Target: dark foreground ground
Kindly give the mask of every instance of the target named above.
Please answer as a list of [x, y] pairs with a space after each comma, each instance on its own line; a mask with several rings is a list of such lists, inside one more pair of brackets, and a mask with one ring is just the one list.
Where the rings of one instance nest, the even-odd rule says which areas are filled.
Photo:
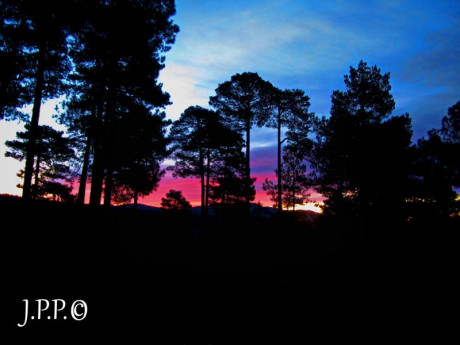
[[[10, 343], [23, 343], [24, 337], [34, 341], [55, 339], [64, 344], [79, 341], [105, 343], [120, 339], [121, 343], [178, 344], [294, 344], [316, 339], [323, 343], [342, 343], [346, 341], [373, 343], [377, 340], [413, 342], [417, 339], [441, 340], [454, 327], [458, 292], [457, 243], [452, 235], [459, 230], [458, 222], [408, 224], [401, 229], [386, 225], [384, 220], [360, 224], [319, 219], [313, 223], [291, 216], [276, 217], [270, 220], [232, 217], [231, 221], [212, 220], [205, 226], [200, 223], [199, 218], [157, 214], [126, 209], [94, 210], [56, 203], [24, 203], [19, 200], [1, 199], [2, 229], [2, 278], [5, 321], [1, 323], [14, 335]], [[38, 321], [36, 299], [63, 299], [67, 307], [54, 320], [53, 301]], [[70, 306], [77, 299], [87, 303], [87, 315], [81, 322], [71, 318]], [[29, 316], [35, 315], [22, 329], [16, 325], [24, 320], [24, 298], [30, 302]]]

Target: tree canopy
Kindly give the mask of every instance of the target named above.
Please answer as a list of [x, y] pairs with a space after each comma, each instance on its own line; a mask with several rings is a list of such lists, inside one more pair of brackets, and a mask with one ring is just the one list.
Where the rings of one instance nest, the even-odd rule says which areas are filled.
[[162, 203], [161, 201], [162, 208], [169, 211], [178, 212], [186, 212], [191, 210], [191, 205], [182, 194], [182, 192], [180, 191], [171, 189], [166, 195], [166, 198], [162, 198]]
[[232, 202], [242, 197], [253, 199], [254, 192], [251, 181], [248, 186], [241, 182], [244, 177], [244, 158], [242, 154], [243, 141], [240, 133], [236, 131], [227, 124], [219, 113], [199, 106], [188, 107], [181, 116], [173, 125], [170, 132], [170, 137], [173, 143], [172, 150], [175, 164], [171, 169], [175, 177], [187, 177], [192, 176], [200, 178], [201, 194], [201, 211], [203, 216], [207, 215], [210, 199], [215, 200], [219, 199], [224, 203]]
[[[71, 193], [72, 189], [67, 183], [73, 182], [73, 164], [75, 160], [74, 142], [71, 138], [65, 137], [63, 131], [58, 131], [49, 126], [39, 126], [38, 131], [36, 159], [34, 169], [34, 182], [32, 186], [32, 198], [37, 199], [47, 198], [51, 195], [53, 199], [59, 198], [67, 201], [72, 199]], [[26, 131], [17, 133], [17, 140], [7, 141], [4, 143], [9, 149], [5, 154], [6, 157], [10, 157], [22, 161], [26, 158], [28, 143], [30, 139], [30, 125], [25, 125]], [[21, 177], [24, 177], [24, 172], [22, 169], [17, 175]]]
[[[37, 158], [37, 144], [40, 109], [43, 100], [54, 98], [63, 93], [67, 94], [66, 111], [61, 121], [69, 126], [69, 130], [78, 132], [86, 148], [83, 156], [85, 174], [91, 173], [91, 204], [99, 205], [103, 186], [106, 205], [110, 204], [116, 166], [114, 159], [117, 154], [112, 150], [114, 142], [123, 137], [117, 136], [117, 129], [123, 116], [135, 112], [142, 106], [154, 115], [156, 109], [169, 104], [169, 95], [162, 91], [162, 85], [157, 82], [159, 72], [164, 66], [165, 54], [174, 42], [178, 27], [169, 18], [175, 14], [175, 2], [170, 0], [100, 1], [49, 0], [41, 1], [7, 1], [0, 4], [4, 16], [0, 28], [0, 59], [9, 69], [2, 72], [0, 83], [1, 102], [0, 107], [1, 117], [12, 118], [16, 109], [25, 104], [34, 103], [30, 123], [30, 138], [26, 152], [24, 175], [23, 198], [29, 199], [34, 162]], [[83, 185], [86, 181], [85, 175], [81, 180]], [[77, 14], [69, 17], [69, 13]]]
[[[364, 219], [391, 214], [393, 218], [408, 219], [414, 215], [413, 208], [428, 209], [441, 217], [447, 217], [458, 211], [455, 188], [460, 185], [460, 124], [460, 101], [450, 107], [439, 128], [431, 130], [426, 137], [412, 143], [412, 123], [409, 114], [394, 116], [395, 102], [391, 93], [390, 74], [361, 61], [344, 76], [344, 89], [332, 91], [330, 115], [320, 117], [310, 112], [310, 98], [303, 89], [278, 89], [254, 72], [237, 73], [218, 85], [209, 101], [210, 109], [190, 105], [174, 123], [168, 120], [163, 108], [170, 104], [170, 97], [158, 80], [160, 71], [165, 67], [165, 54], [173, 44], [179, 29], [171, 19], [175, 12], [174, 0], [90, 1], [63, 0], [21, 1], [4, 0], [0, 2], [2, 17], [0, 28], [0, 119], [20, 119], [26, 122], [26, 131], [18, 133], [18, 140], [7, 142], [9, 156], [26, 162], [23, 171], [23, 199], [37, 198], [46, 195], [71, 199], [69, 183], [79, 176], [78, 203], [84, 204], [87, 184], [91, 184], [90, 205], [99, 206], [103, 197], [105, 205], [135, 200], [156, 190], [167, 169], [162, 164], [169, 157], [175, 161], [169, 168], [177, 178], [198, 177], [200, 181], [202, 216], [207, 215], [209, 206], [237, 204], [249, 210], [249, 203], [255, 199], [255, 179], [251, 175], [251, 132], [254, 126], [276, 129], [277, 162], [276, 183], [266, 180], [264, 186], [279, 211], [305, 203], [313, 187], [325, 197], [325, 213], [333, 215], [347, 214]], [[67, 129], [66, 134], [39, 124], [42, 101], [61, 96], [65, 98], [57, 118]], [[171, 203], [182, 201], [180, 192], [172, 190], [169, 196]], [[32, 106], [30, 119], [19, 110], [26, 105]]]
[[[283, 90], [273, 87], [271, 90], [271, 95], [270, 102], [272, 111], [271, 116], [268, 120], [267, 126], [277, 129], [277, 167], [276, 171], [277, 179], [277, 184], [274, 184], [267, 179], [264, 184], [264, 190], [267, 190], [273, 201], [275, 201], [278, 211], [282, 211], [282, 205], [285, 204], [283, 194], [283, 189], [286, 183], [282, 180], [287, 178], [286, 174], [283, 178], [283, 170], [285, 174], [294, 167], [292, 164], [296, 165], [298, 168], [302, 167], [301, 161], [307, 157], [311, 148], [311, 140], [308, 136], [313, 124], [314, 114], [309, 113], [310, 100], [303, 90], [296, 89], [290, 90]], [[289, 162], [283, 168], [283, 163], [281, 159], [282, 145], [286, 141], [290, 148], [286, 154], [286, 157], [290, 157]], [[296, 151], [300, 161], [296, 164], [294, 164], [293, 156], [288, 153]], [[287, 128], [286, 137], [282, 139], [282, 128]]]
[[409, 165], [408, 154], [411, 143], [411, 121], [408, 115], [389, 118], [395, 104], [391, 92], [389, 72], [383, 75], [377, 67], [369, 67], [361, 61], [357, 69], [350, 67], [350, 73], [345, 78], [346, 91], [334, 91], [332, 95], [331, 117], [317, 118], [316, 132], [317, 136], [312, 163], [316, 177], [318, 191], [327, 197], [326, 209], [332, 213], [343, 212], [366, 217], [376, 212], [384, 212], [388, 206], [399, 208], [404, 199], [404, 187]]
[[[260, 77], [257, 73], [245, 72], [245, 73], [233, 75], [230, 80], [220, 84], [216, 90], [216, 95], [210, 98], [210, 105], [221, 112], [229, 126], [241, 132], [245, 132], [246, 150], [245, 154], [246, 160], [246, 179], [248, 182], [251, 178], [250, 173], [250, 136], [253, 125], [264, 126], [268, 120], [270, 113], [270, 98], [271, 84]], [[247, 204], [250, 200], [249, 194], [246, 199]]]

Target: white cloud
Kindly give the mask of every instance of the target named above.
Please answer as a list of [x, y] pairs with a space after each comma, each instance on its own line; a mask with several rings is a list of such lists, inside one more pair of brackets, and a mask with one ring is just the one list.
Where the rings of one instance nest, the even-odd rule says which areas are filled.
[[179, 118], [181, 113], [188, 107], [192, 105], [196, 105], [207, 106], [209, 97], [209, 91], [199, 86], [199, 81], [201, 77], [201, 73], [192, 67], [183, 66], [175, 64], [167, 64], [164, 70], [161, 72], [159, 80], [163, 85], [163, 89], [170, 94], [172, 103], [172, 105], [166, 107], [166, 112], [169, 119], [176, 120]]
[[[377, 26], [363, 27], [353, 22], [353, 18], [338, 18], [332, 13], [326, 13], [315, 10], [307, 10], [304, 5], [294, 4], [290, 8], [287, 4], [283, 6], [276, 3], [270, 3], [265, 6], [242, 10], [229, 12], [223, 17], [207, 17], [201, 21], [187, 21], [184, 25], [183, 37], [178, 39], [178, 44], [172, 50], [180, 50], [191, 65], [204, 65], [213, 67], [224, 66], [228, 68], [235, 65], [239, 67], [261, 63], [268, 63], [288, 61], [301, 61], [306, 53], [312, 63], [335, 62], [334, 57], [343, 57], [359, 49], [364, 50], [377, 45], [381, 48], [378, 40], [383, 37], [382, 32], [386, 32], [386, 39], [397, 34], [387, 33], [388, 25], [383, 27]], [[308, 67], [296, 64], [296, 68], [303, 68]], [[319, 67], [312, 64], [311, 69]], [[258, 66], [262, 68], [267, 66]]]
[[22, 191], [15, 186], [23, 181], [15, 175], [19, 170], [24, 168], [24, 162], [20, 162], [12, 158], [6, 158], [4, 155], [8, 148], [4, 144], [5, 141], [10, 140], [14, 140], [16, 136], [16, 131], [23, 131], [23, 125], [15, 122], [8, 122], [2, 121], [0, 124], [0, 152], [2, 153], [0, 156], [0, 193], [5, 193], [15, 195], [20, 195]]
[[[22, 180], [16, 176], [17, 172], [24, 168], [24, 161], [20, 162], [12, 158], [6, 157], [4, 155], [8, 148], [3, 144], [8, 140], [16, 140], [16, 132], [20, 131], [24, 131], [24, 123], [11, 122], [1, 121], [0, 124], [0, 175], [0, 193], [6, 193], [16, 195], [20, 195], [23, 191], [15, 186], [19, 183], [22, 183]], [[47, 125], [59, 130], [65, 130], [65, 127], [56, 123], [52, 116], [56, 113], [55, 108], [60, 99], [44, 102], [41, 107], [39, 125]], [[32, 104], [23, 108], [22, 111], [31, 115], [32, 109]]]

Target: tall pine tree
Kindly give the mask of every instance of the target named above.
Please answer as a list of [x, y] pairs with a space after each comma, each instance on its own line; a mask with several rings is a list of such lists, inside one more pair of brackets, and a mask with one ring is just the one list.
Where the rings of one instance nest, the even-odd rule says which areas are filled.
[[[313, 124], [314, 115], [308, 111], [310, 105], [309, 98], [303, 91], [298, 89], [290, 90], [283, 90], [273, 87], [271, 98], [272, 113], [267, 125], [277, 129], [277, 167], [276, 171], [277, 177], [277, 183], [276, 206], [278, 211], [282, 211], [283, 199], [283, 163], [281, 158], [282, 148], [282, 144], [287, 140], [290, 146], [295, 145], [298, 152], [305, 151], [307, 146], [311, 149], [311, 140], [307, 137]], [[267, 181], [265, 182], [270, 194], [274, 193], [272, 187], [276, 185]], [[282, 127], [287, 129], [286, 137], [282, 139]], [[303, 151], [300, 147], [304, 147]]]
[[393, 208], [392, 214], [399, 215], [404, 199], [404, 187], [408, 178], [410, 161], [411, 129], [411, 121], [408, 115], [390, 117], [395, 105], [391, 92], [390, 77], [389, 73], [383, 74], [377, 66], [370, 67], [362, 60], [356, 68], [350, 67], [350, 73], [345, 76], [346, 91], [334, 91], [332, 95], [331, 117], [319, 119], [316, 126], [317, 138], [313, 157], [311, 161], [317, 179], [318, 191], [327, 197], [325, 210], [335, 214], [339, 213], [367, 217], [372, 215], [388, 213], [388, 208]]
[[[75, 160], [74, 145], [74, 140], [68, 137], [65, 137], [63, 131], [58, 131], [48, 126], [39, 126], [37, 142], [36, 157], [34, 167], [33, 180], [31, 198], [36, 199], [44, 198], [52, 195], [54, 200], [58, 197], [64, 200], [69, 200], [71, 195], [72, 188], [67, 184], [73, 181], [73, 164]], [[13, 158], [22, 161], [26, 158], [28, 143], [30, 139], [30, 125], [25, 125], [26, 131], [17, 133], [17, 140], [7, 141], [4, 143], [9, 149], [4, 156]], [[25, 171], [21, 170], [17, 175], [23, 177]]]
[[[241, 74], [235, 74], [230, 80], [220, 84], [216, 90], [216, 95], [210, 98], [210, 105], [222, 113], [229, 125], [239, 131], [245, 133], [245, 160], [246, 158], [245, 176], [247, 181], [251, 181], [250, 170], [250, 138], [253, 125], [261, 126], [265, 125], [270, 115], [270, 96], [271, 84], [260, 77], [257, 73], [246, 72]], [[250, 194], [246, 199], [248, 205], [250, 201]]]
[[169, 50], [179, 29], [169, 18], [175, 13], [174, 1], [169, 0], [153, 1], [138, 1], [124, 2], [118, 1], [110, 2], [102, 1], [88, 2], [87, 19], [82, 29], [72, 39], [72, 59], [76, 65], [72, 78], [75, 92], [72, 97], [72, 106], [75, 116], [89, 116], [90, 120], [85, 122], [90, 126], [86, 131], [87, 143], [92, 152], [90, 204], [99, 206], [104, 186], [104, 204], [110, 206], [117, 168], [117, 152], [113, 149], [123, 143], [116, 142], [122, 138], [119, 130], [122, 119], [130, 113], [135, 113], [140, 105], [153, 113], [155, 108], [161, 108], [169, 103], [169, 95], [161, 90], [162, 85], [157, 82], [160, 70], [164, 67], [164, 53]]
[[[33, 0], [5, 1], [1, 6], [6, 10], [2, 25], [2, 57], [12, 69], [7, 73], [2, 73], [2, 80], [1, 91], [6, 97], [6, 103], [2, 102], [2, 113], [7, 109], [13, 109], [22, 105], [29, 100], [33, 102], [32, 114], [30, 122], [30, 134], [25, 161], [23, 192], [23, 199], [30, 199], [34, 164], [37, 153], [37, 145], [40, 111], [42, 101], [56, 97], [63, 92], [65, 77], [70, 70], [70, 66], [67, 56], [67, 38], [71, 21], [68, 15], [74, 5], [74, 1], [48, 0], [38, 2]], [[12, 57], [16, 59], [14, 63], [10, 63]]]

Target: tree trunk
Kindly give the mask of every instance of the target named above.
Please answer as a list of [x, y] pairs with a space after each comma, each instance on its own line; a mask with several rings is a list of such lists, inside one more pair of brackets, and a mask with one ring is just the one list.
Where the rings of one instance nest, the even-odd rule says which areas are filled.
[[39, 184], [39, 172], [41, 160], [39, 155], [37, 155], [36, 160], [35, 170], [34, 175], [34, 183], [31, 187], [31, 197], [34, 199], [38, 198], [37, 197], [38, 188]]
[[41, 158], [41, 149], [42, 139], [40, 135], [39, 136], [38, 140], [38, 144], [36, 147], [36, 159], [34, 173], [34, 184], [32, 187], [32, 198], [36, 198], [36, 192], [38, 191], [39, 181], [40, 170]]
[[277, 166], [278, 188], [278, 211], [282, 213], [282, 174], [281, 153], [281, 144], [282, 146], [281, 139], [281, 111], [282, 110], [278, 109], [278, 129], [278, 133], [277, 161]]
[[135, 190], [134, 193], [134, 209], [137, 209], [138, 205], [138, 194], [139, 194], [137, 190]]
[[[91, 207], [99, 207], [101, 202], [102, 190], [104, 175], [104, 166], [102, 146], [102, 139], [104, 126], [103, 125], [104, 94], [104, 85], [97, 84], [93, 91], [93, 119], [92, 138], [93, 160], [91, 170], [91, 179], [90, 200], [89, 202]], [[97, 69], [101, 68], [101, 64], [99, 59], [97, 59], [96, 64]]]
[[[250, 136], [251, 124], [249, 116], [246, 122], [246, 175], [247, 183], [249, 183], [251, 177], [250, 174]], [[250, 199], [249, 195], [246, 195], [246, 202], [249, 209]]]
[[25, 200], [31, 200], [31, 191], [34, 160], [36, 154], [37, 138], [38, 138], [40, 110], [42, 101], [44, 82], [45, 61], [46, 51], [46, 45], [44, 41], [40, 45], [38, 55], [38, 64], [35, 76], [35, 82], [34, 99], [31, 122], [30, 123], [29, 140], [27, 144], [27, 149], [24, 173], [23, 191], [22, 198]]
[[203, 149], [200, 144], [199, 151], [199, 155], [200, 173], [200, 177], [201, 197], [201, 211], [200, 209], [201, 218], [204, 219], [205, 213], [205, 181], [204, 160]]
[[293, 186], [292, 189], [292, 210], [295, 211], [296, 199], [295, 186]]
[[92, 174], [91, 181], [90, 202], [90, 206], [95, 207], [100, 206], [101, 199], [103, 186], [104, 174], [104, 166], [102, 146], [102, 133], [103, 129], [102, 118], [102, 105], [99, 105], [96, 114], [96, 123], [94, 132], [93, 145], [93, 155]]
[[104, 207], [109, 208], [111, 205], [111, 201], [113, 186], [113, 169], [112, 167], [108, 167], [105, 179], [104, 194]]
[[101, 199], [103, 186], [104, 174], [104, 167], [102, 159], [102, 151], [100, 145], [100, 139], [95, 139], [94, 146], [94, 155], [92, 169], [91, 185], [90, 198], [90, 205], [94, 207], [96, 206], [100, 206]]
[[37, 155], [36, 160], [34, 175], [34, 184], [35, 188], [37, 188], [39, 184], [39, 178], [40, 164], [41, 162], [40, 155]]
[[[118, 133], [117, 129], [116, 106], [116, 94], [117, 96], [116, 87], [113, 78], [111, 78], [108, 83], [108, 90], [105, 114], [105, 127], [107, 135], [103, 144], [106, 166], [105, 184], [104, 193], [104, 207], [109, 208], [111, 204], [112, 193], [114, 184], [113, 181], [114, 172], [116, 168], [115, 164], [116, 164], [115, 160], [116, 154], [114, 151], [114, 147], [116, 147]], [[110, 66], [115, 62], [111, 61]]]
[[250, 125], [249, 121], [247, 121], [246, 128], [246, 178], [249, 179], [250, 179]]
[[206, 188], [205, 207], [205, 217], [208, 217], [209, 205], [209, 199], [210, 181], [210, 162], [209, 149], [208, 151], [207, 157], [206, 176]]
[[91, 140], [89, 136], [88, 136], [86, 144], [83, 162], [82, 170], [80, 178], [80, 182], [78, 195], [77, 200], [77, 204], [83, 205], [84, 203], [86, 192], [87, 177], [88, 173], [89, 165], [89, 161], [91, 149]]

